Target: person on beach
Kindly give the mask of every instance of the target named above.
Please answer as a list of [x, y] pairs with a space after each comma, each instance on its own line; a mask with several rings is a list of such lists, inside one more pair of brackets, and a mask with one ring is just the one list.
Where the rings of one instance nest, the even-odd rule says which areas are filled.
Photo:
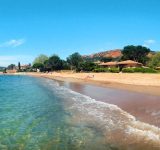
[[87, 79], [94, 78], [94, 75], [88, 75], [84, 78]]

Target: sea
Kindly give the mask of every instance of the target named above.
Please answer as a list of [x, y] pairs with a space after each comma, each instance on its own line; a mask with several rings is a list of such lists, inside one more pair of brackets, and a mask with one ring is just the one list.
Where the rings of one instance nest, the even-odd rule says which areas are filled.
[[135, 117], [129, 113], [123, 110], [116, 105], [111, 104], [97, 100], [83, 94], [78, 93], [73, 90], [62, 85], [58, 82], [53, 80], [20, 75], [0, 75], [0, 150], [160, 150], [160, 129], [153, 125], [140, 121]]

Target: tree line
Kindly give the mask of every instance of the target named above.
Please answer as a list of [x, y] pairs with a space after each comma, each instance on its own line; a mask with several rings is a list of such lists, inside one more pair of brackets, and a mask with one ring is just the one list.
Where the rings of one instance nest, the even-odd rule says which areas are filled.
[[77, 70], [77, 72], [79, 68], [81, 63], [85, 62], [84, 61], [81, 55], [77, 52], [75, 53], [74, 53], [68, 57], [67, 58], [66, 60], [61, 59], [58, 55], [55, 55], [55, 54], [49, 57], [45, 56], [47, 55], [42, 54], [40, 55], [36, 58], [35, 59], [33, 63], [33, 66], [32, 67], [36, 69], [40, 69], [40, 71], [50, 71], [67, 70]]
[[[95, 69], [99, 69], [100, 67], [91, 59], [85, 59], [77, 52], [75, 52], [67, 57], [66, 60], [61, 59], [58, 55], [55, 55], [55, 54], [49, 57], [43, 54], [42, 54], [35, 58], [35, 59], [32, 65], [32, 69], [38, 69], [43, 72], [48, 71], [68, 70], [83, 71], [92, 71]], [[143, 46], [138, 45], [140, 46], [128, 45], [130, 46], [125, 46], [122, 50], [122, 57], [120, 58], [109, 58], [103, 57], [98, 59], [102, 62], [119, 61], [126, 60], [131, 60], [136, 61], [140, 63], [151, 68], [160, 67], [160, 52], [155, 53], [148, 48]], [[8, 69], [12, 69], [16, 66], [13, 64], [12, 64], [8, 66]], [[18, 65], [19, 71], [20, 69], [20, 62]]]

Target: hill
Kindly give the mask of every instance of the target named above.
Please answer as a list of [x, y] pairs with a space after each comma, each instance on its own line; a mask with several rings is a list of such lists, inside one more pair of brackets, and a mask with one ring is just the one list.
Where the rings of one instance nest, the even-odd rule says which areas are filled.
[[84, 57], [82, 58], [86, 60], [97, 61], [101, 60], [103, 58], [108, 58], [117, 59], [121, 58], [122, 54], [121, 49], [114, 49], [116, 50], [111, 50], [100, 52], [93, 54], [89, 55], [85, 55], [81, 56]]

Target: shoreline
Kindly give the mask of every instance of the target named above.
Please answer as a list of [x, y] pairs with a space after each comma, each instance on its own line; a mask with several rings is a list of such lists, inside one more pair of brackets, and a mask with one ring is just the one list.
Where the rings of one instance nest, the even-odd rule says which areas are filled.
[[[57, 81], [59, 82], [60, 86], [64, 86], [74, 91], [90, 97], [95, 100], [98, 101], [104, 102], [109, 104], [113, 104], [117, 106], [123, 110], [136, 117], [136, 119], [146, 123], [160, 127], [160, 120], [159, 122], [160, 116], [160, 100], [159, 87], [157, 86], [154, 87], [150, 86], [143, 85], [143, 86], [138, 85], [139, 88], [137, 88], [137, 85], [124, 85], [120, 83], [114, 83], [104, 82], [104, 83], [93, 80], [88, 79], [83, 80], [82, 78], [76, 78], [57, 76], [57, 72], [52, 74], [35, 74], [29, 75], [33, 76], [45, 78]], [[156, 91], [154, 94], [154, 89], [155, 87]]]
[[[53, 77], [55, 78], [48, 78], [50, 79], [66, 82], [66, 81], [69, 82], [84, 84], [89, 84], [102, 87], [107, 88], [111, 88], [115, 89], [128, 91], [132, 92], [136, 92], [146, 94], [157, 96], [160, 96], [160, 92], [159, 91], [160, 87], [158, 86], [154, 86], [138, 85], [127, 84], [119, 83], [98, 81], [91, 80], [75, 79], [71, 78], [57, 77]], [[44, 76], [40, 76], [43, 77], [47, 78], [49, 77]]]
[[[133, 115], [122, 109], [119, 106], [108, 103], [107, 102], [108, 97], [106, 97], [100, 93], [99, 94], [100, 89], [105, 89], [105, 94], [111, 96], [115, 97], [118, 101], [123, 94], [117, 90], [111, 90], [103, 88], [98, 88], [98, 86], [91, 86], [96, 88], [90, 90], [91, 94], [95, 94], [98, 96], [102, 96], [106, 98], [106, 104], [102, 101], [98, 101], [87, 96], [73, 91], [65, 88], [66, 85], [70, 85], [76, 90], [82, 89], [87, 92], [88, 88], [85, 87], [92, 87], [85, 84], [81, 85], [77, 83], [63, 82], [56, 82], [49, 79], [38, 77], [34, 77], [26, 75], [15, 75], [13, 76], [1, 76], [2, 85], [6, 85], [9, 87], [9, 91], [4, 92], [4, 100], [8, 97], [10, 101], [4, 101], [4, 107], [7, 107], [10, 103], [12, 107], [11, 111], [6, 110], [1, 116], [5, 122], [6, 118], [6, 114], [10, 114], [13, 119], [14, 113], [21, 117], [17, 119], [25, 118], [25, 122], [23, 120], [22, 124], [14, 124], [10, 124], [10, 120], [5, 124], [12, 131], [14, 131], [12, 127], [14, 125], [19, 129], [24, 128], [29, 128], [31, 132], [27, 132], [26, 136], [31, 134], [33, 138], [37, 138], [33, 132], [33, 136], [31, 131], [38, 128], [38, 131], [42, 130], [42, 137], [47, 140], [47, 144], [50, 137], [48, 134], [51, 130], [56, 131], [52, 139], [55, 138], [56, 142], [61, 136], [58, 135], [62, 135], [63, 139], [65, 132], [66, 138], [64, 139], [76, 138], [76, 141], [82, 141], [82, 137], [84, 137], [82, 142], [88, 144], [87, 140], [85, 139], [89, 139], [89, 144], [92, 140], [97, 146], [98, 144], [97, 148], [102, 148], [98, 145], [111, 144], [120, 149], [127, 149], [131, 148], [131, 144], [133, 149], [158, 149], [160, 142], [160, 131], [157, 125], [146, 123]], [[8, 138], [10, 138], [10, 131], [7, 135]], [[51, 139], [51, 143], [55, 144], [56, 143]], [[13, 100], [9, 98], [12, 94]], [[71, 132], [71, 136], [67, 135]], [[124, 93], [130, 93], [129, 91]], [[25, 124], [23, 123], [27, 123], [27, 127]], [[42, 141], [40, 137], [40, 142]], [[76, 142], [73, 140], [74, 144]], [[133, 98], [133, 102], [135, 102]], [[133, 108], [135, 108], [133, 104]], [[62, 134], [58, 134], [61, 132]]]
[[[112, 80], [97, 80], [99, 79], [94, 77], [94, 79], [90, 78], [87, 79], [83, 76], [88, 76], [93, 74], [94, 76], [101, 75], [98, 73], [83, 73], [81, 77], [81, 72], [80, 74], [79, 72], [77, 76], [75, 76], [76, 73], [70, 74], [72, 73], [54, 73], [50, 74], [42, 73], [27, 73], [24, 75], [29, 75], [38, 77], [42, 77], [56, 80], [66, 82], [78, 83], [83, 84], [88, 84], [103, 87], [116, 89], [129, 91], [131, 92], [135, 92], [152, 95], [156, 96], [160, 96], [160, 91], [159, 93], [160, 85], [160, 74], [156, 74], [157, 76], [156, 75], [157, 82], [153, 81], [153, 85], [152, 83], [152, 79], [151, 77], [148, 86], [147, 84], [148, 80], [146, 78], [146, 83], [144, 82], [145, 78], [143, 78], [143, 82], [139, 82], [138, 84], [135, 84], [139, 81], [134, 82], [134, 80], [130, 79], [132, 82], [131, 82], [127, 84], [126, 82], [122, 83], [122, 81], [118, 82]], [[134, 74], [124, 74], [119, 75], [122, 76], [124, 75], [124, 79], [122, 80], [125, 80], [125, 76], [129, 76], [131, 75], [133, 79]], [[155, 74], [145, 74], [145, 76], [150, 75], [148, 76], [152, 75], [155, 76]], [[140, 76], [144, 76], [144, 74], [135, 74], [136, 75]], [[114, 79], [114, 77], [115, 73], [111, 74], [110, 72], [109, 75], [113, 76]], [[108, 74], [106, 73], [100, 73], [107, 76]], [[20, 74], [19, 72], [18, 75]]]
[[[127, 85], [120, 83], [112, 83], [105, 81], [103, 81], [105, 82], [88, 79], [83, 79], [81, 75], [81, 78], [69, 77], [73, 75], [71, 74], [67, 77], [61, 76], [61, 73], [54, 73], [50, 74], [42, 73], [18, 73], [14, 74], [7, 74], [10, 75], [24, 75], [36, 77], [45, 78], [57, 81], [59, 82], [60, 86], [64, 86], [74, 91], [90, 97], [93, 99], [110, 104], [114, 104], [115, 105], [134, 116], [139, 120], [143, 122], [149, 123], [150, 125], [154, 125], [158, 127], [160, 127], [160, 110], [160, 101], [159, 86], [154, 86], [138, 85]], [[114, 74], [110, 74], [113, 75], [114, 77]], [[155, 88], [156, 90], [153, 89]]]

